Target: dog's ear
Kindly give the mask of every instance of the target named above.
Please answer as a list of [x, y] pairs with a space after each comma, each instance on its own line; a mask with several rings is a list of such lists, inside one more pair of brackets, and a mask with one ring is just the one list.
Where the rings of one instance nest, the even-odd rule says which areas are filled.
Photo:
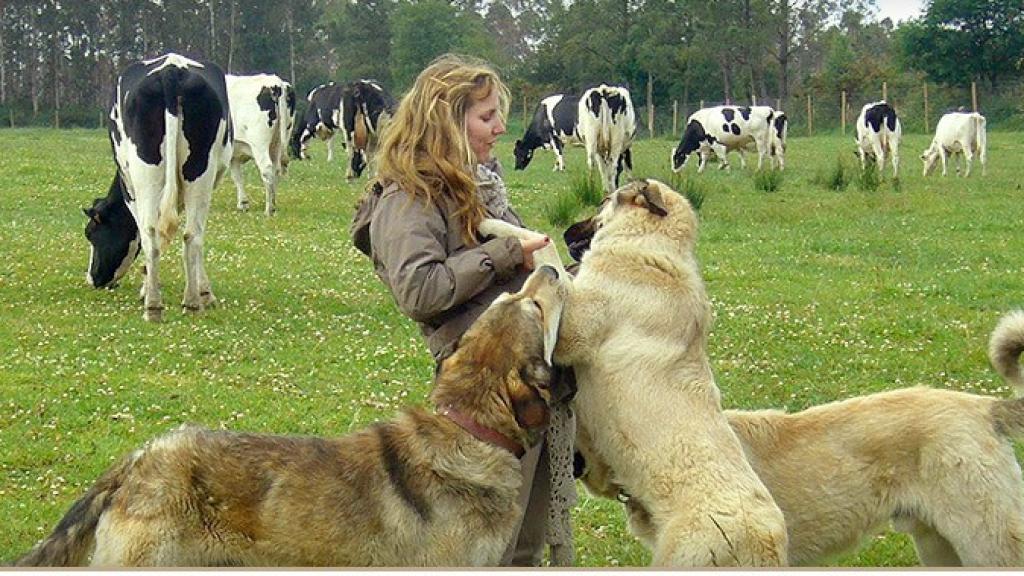
[[653, 185], [646, 180], [638, 181], [639, 188], [637, 192], [637, 197], [643, 199], [643, 203], [637, 203], [646, 206], [649, 211], [658, 216], [666, 216], [668, 213], [661, 190], [659, 186]]
[[512, 407], [516, 421], [520, 427], [528, 431], [545, 428], [549, 420], [549, 410], [548, 403], [542, 395], [542, 389], [545, 394], [550, 385], [551, 369], [540, 361], [523, 368], [511, 384], [509, 390]]

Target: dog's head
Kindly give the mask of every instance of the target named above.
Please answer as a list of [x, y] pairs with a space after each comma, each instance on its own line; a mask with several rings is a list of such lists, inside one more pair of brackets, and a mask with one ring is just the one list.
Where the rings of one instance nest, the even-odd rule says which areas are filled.
[[614, 238], [627, 237], [657, 237], [671, 239], [685, 253], [692, 253], [697, 237], [697, 215], [686, 198], [657, 180], [637, 180], [618, 189], [607, 196], [600, 207], [598, 214], [591, 218], [574, 224], [567, 229], [563, 235], [571, 257], [579, 261], [592, 244], [599, 245]]
[[499, 296], [463, 335], [455, 353], [443, 362], [431, 398], [439, 406], [450, 405], [475, 418], [478, 423], [491, 428], [527, 446], [536, 443], [548, 422], [553, 355], [566, 292], [565, 281], [553, 267], [543, 266], [531, 274], [520, 291]]

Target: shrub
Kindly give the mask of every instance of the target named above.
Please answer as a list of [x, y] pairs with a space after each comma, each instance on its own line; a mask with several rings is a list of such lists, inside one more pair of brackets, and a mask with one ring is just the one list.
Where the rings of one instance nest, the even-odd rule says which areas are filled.
[[814, 181], [827, 189], [840, 192], [846, 189], [850, 181], [850, 176], [846, 167], [841, 159], [838, 156], [832, 169], [826, 173], [819, 172]]

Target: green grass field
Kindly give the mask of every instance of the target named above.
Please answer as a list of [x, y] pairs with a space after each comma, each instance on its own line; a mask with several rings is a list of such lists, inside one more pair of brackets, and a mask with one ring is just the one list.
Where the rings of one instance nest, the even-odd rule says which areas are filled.
[[[0, 562], [13, 559], [50, 531], [65, 510], [115, 458], [183, 422], [240, 430], [319, 435], [342, 434], [390, 416], [401, 406], [425, 403], [433, 363], [413, 324], [400, 315], [365, 257], [352, 248], [346, 227], [365, 180], [347, 185], [342, 161], [326, 164], [324, 146], [314, 143], [312, 162], [295, 162], [279, 190], [277, 217], [266, 219], [255, 169], [246, 167], [253, 211], [238, 213], [229, 178], [215, 191], [206, 244], [207, 268], [221, 307], [194, 317], [177, 309], [184, 288], [179, 241], [161, 269], [167, 312], [161, 325], [142, 322], [137, 268], [113, 291], [93, 290], [84, 282], [88, 255], [81, 208], [106, 192], [114, 170], [105, 133], [95, 131], [5, 130], [0, 131], [0, 519]], [[990, 133], [988, 176], [921, 178], [919, 155], [929, 137], [906, 135], [899, 183], [887, 176], [874, 191], [855, 182], [838, 192], [824, 184], [839, 161], [855, 174], [852, 137], [790, 138], [786, 172], [774, 193], [755, 188], [752, 170], [710, 171], [697, 177], [692, 166], [676, 183], [704, 193], [698, 254], [716, 317], [708, 349], [727, 407], [799, 409], [848, 396], [919, 384], [1003, 396], [1010, 394], [990, 369], [985, 352], [989, 334], [1002, 312], [1024, 305], [1024, 194], [1021, 190], [1024, 143], [1020, 133]], [[627, 532], [618, 503], [591, 498], [581, 489], [576, 518], [578, 563], [584, 566], [636, 566], [648, 563], [649, 555]], [[552, 154], [539, 150], [528, 170], [506, 175], [513, 201], [529, 224], [561, 238], [561, 227], [548, 222], [549, 206], [585, 165], [581, 148], [568, 150], [566, 173], [552, 173]], [[833, 560], [835, 566], [907, 566], [917, 562], [907, 538], [889, 533], [859, 552]], [[668, 179], [669, 140], [640, 140], [634, 147], [635, 175]], [[497, 152], [510, 168], [513, 134], [505, 137]]]

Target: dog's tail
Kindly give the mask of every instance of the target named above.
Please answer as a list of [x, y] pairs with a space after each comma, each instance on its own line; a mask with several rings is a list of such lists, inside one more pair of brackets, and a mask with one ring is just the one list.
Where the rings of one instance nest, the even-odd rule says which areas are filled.
[[1020, 362], [1021, 356], [1024, 351], [1024, 311], [1018, 310], [1006, 314], [1000, 321], [991, 335], [989, 346], [989, 357], [993, 366], [1006, 382], [1014, 387], [1015, 400], [1000, 400], [993, 408], [993, 418], [997, 429], [1009, 437], [1024, 437], [1024, 377]]
[[110, 505], [114, 495], [123, 484], [138, 457], [138, 452], [124, 458], [100, 477], [84, 496], [74, 503], [50, 535], [22, 557], [15, 561], [14, 566], [43, 566], [56, 567], [83, 566], [93, 548], [96, 527], [101, 516]]

